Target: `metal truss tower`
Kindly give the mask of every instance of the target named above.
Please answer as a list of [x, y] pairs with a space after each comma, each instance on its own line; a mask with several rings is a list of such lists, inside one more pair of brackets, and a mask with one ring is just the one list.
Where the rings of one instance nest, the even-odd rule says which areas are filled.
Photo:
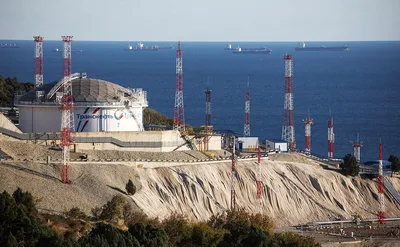
[[311, 119], [310, 114], [308, 111], [308, 115], [307, 117], [303, 122], [305, 125], [305, 152], [309, 154], [311, 151], [311, 125], [315, 124], [314, 123], [313, 119]]
[[40, 36], [33, 36], [35, 44], [35, 86], [36, 88], [41, 86], [44, 83], [43, 78], [43, 40], [44, 38]]
[[212, 91], [207, 87], [208, 88], [204, 91], [206, 96], [206, 112], [205, 125], [207, 126], [211, 126], [211, 95]]
[[235, 186], [237, 181], [236, 164], [235, 148], [236, 144], [235, 135], [233, 138], [233, 147], [232, 158], [232, 162], [231, 181], [231, 210], [234, 211], [236, 207], [236, 197]]
[[259, 145], [258, 148], [258, 161], [257, 170], [258, 168], [257, 175], [257, 193], [256, 198], [258, 202], [258, 209], [259, 213], [262, 213], [262, 182], [261, 165], [261, 149]]
[[62, 111], [61, 130], [61, 145], [63, 152], [62, 178], [62, 182], [65, 184], [71, 183], [70, 176], [70, 147], [74, 142], [72, 133], [74, 130], [74, 108], [72, 92], [71, 73], [71, 48], [72, 36], [61, 36], [64, 43], [64, 47], [63, 52], [64, 63], [63, 94], [60, 107]]
[[382, 143], [380, 140], [379, 147], [379, 187], [378, 192], [379, 206], [380, 206], [378, 214], [378, 223], [380, 224], [384, 224], [385, 222], [385, 209], [384, 190], [384, 178], [383, 173], [382, 154]]
[[361, 151], [361, 147], [363, 147], [363, 142], [359, 140], [359, 135], [357, 132], [357, 140], [356, 142], [352, 142], [354, 156], [358, 162], [360, 162], [361, 154], [360, 149]]
[[334, 155], [334, 140], [333, 119], [331, 113], [330, 113], [328, 121], [328, 160], [333, 159]]
[[183, 97], [182, 78], [182, 54], [180, 46], [180, 41], [178, 41], [178, 48], [176, 54], [176, 90], [175, 97], [174, 116], [174, 120], [173, 129], [183, 132], [185, 131], [184, 109]]
[[249, 77], [247, 83], [247, 88], [245, 96], [245, 111], [244, 128], [244, 134], [243, 134], [246, 138], [246, 136], [250, 136], [250, 94], [249, 81]]
[[282, 134], [282, 139], [289, 143], [289, 149], [294, 152], [296, 148], [295, 135], [294, 123], [293, 110], [294, 112], [293, 97], [292, 79], [293, 71], [293, 62], [291, 54], [284, 54], [285, 66], [285, 88], [284, 111], [283, 121]]

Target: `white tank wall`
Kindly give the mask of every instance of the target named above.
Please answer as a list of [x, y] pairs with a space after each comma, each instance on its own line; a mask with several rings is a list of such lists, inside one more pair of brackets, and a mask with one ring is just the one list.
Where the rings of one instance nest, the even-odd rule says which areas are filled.
[[[81, 107], [75, 107], [74, 111], [75, 125], [75, 131], [78, 132], [126, 131], [139, 131], [143, 130], [143, 124], [142, 107], [120, 108]], [[21, 131], [26, 133], [39, 132], [59, 132], [61, 128], [61, 110], [57, 107], [31, 107], [19, 106], [19, 127]]]

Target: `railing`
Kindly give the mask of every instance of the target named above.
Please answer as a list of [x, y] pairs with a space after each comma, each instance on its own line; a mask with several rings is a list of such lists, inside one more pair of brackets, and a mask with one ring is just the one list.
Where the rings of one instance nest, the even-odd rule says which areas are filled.
[[385, 187], [389, 193], [390, 193], [398, 204], [400, 204], [400, 196], [398, 192], [389, 181], [385, 178], [384, 179], [384, 183]]

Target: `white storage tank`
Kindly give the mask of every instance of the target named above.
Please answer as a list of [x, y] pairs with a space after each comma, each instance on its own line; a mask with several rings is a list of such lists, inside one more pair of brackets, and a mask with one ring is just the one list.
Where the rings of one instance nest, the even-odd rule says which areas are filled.
[[[96, 79], [86, 78], [74, 73], [72, 81], [72, 93], [74, 101], [74, 112], [75, 132], [82, 132], [123, 131], [143, 131], [143, 108], [148, 106], [146, 92], [141, 89], [128, 89], [113, 83], [107, 81]], [[60, 102], [62, 95], [62, 81], [46, 84], [20, 97], [16, 100], [15, 104], [19, 109], [19, 127], [21, 131], [26, 133], [39, 132], [59, 132], [61, 128], [61, 115]]]

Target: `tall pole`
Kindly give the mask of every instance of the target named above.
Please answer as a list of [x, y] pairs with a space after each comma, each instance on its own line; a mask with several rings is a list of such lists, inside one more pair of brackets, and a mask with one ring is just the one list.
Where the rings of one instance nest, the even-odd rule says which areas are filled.
[[262, 213], [262, 182], [261, 165], [261, 150], [259, 145], [258, 148], [258, 162], [257, 169], [258, 167], [257, 176], [257, 193], [256, 198], [258, 202], [259, 212], [260, 213]]
[[292, 83], [293, 67], [292, 54], [284, 54], [285, 66], [285, 92], [284, 107], [284, 111], [282, 133], [282, 139], [289, 143], [289, 149], [294, 152], [296, 148], [295, 136], [294, 121], [293, 113], [294, 109], [293, 100], [293, 92]]
[[384, 224], [385, 222], [385, 210], [384, 191], [384, 178], [383, 173], [382, 154], [382, 143], [380, 140], [379, 147], [379, 185], [378, 194], [380, 209], [379, 207], [378, 218], [378, 223], [380, 224]]
[[235, 135], [233, 138], [233, 146], [232, 159], [232, 163], [231, 180], [231, 210], [234, 211], [236, 207], [236, 195], [235, 191], [236, 177], [236, 165], [235, 148]]
[[329, 160], [333, 159], [334, 155], [334, 140], [333, 119], [331, 113], [330, 113], [328, 121], [328, 160]]
[[303, 122], [305, 125], [305, 152], [309, 154], [311, 151], [311, 126], [314, 122], [312, 118], [311, 120], [310, 114], [308, 111], [308, 115], [307, 117]]
[[244, 136], [250, 136], [250, 94], [249, 81], [249, 77], [247, 83], [247, 88], [245, 96], [245, 111], [244, 128]]
[[63, 95], [60, 107], [62, 111], [61, 130], [61, 145], [63, 152], [62, 179], [63, 184], [71, 184], [70, 175], [70, 147], [73, 143], [73, 138], [72, 133], [74, 130], [74, 108], [72, 91], [71, 64], [71, 48], [72, 36], [61, 36], [64, 43], [63, 55], [64, 61], [64, 72]]
[[43, 40], [44, 38], [40, 36], [33, 36], [35, 44], [35, 86], [36, 88], [41, 86], [44, 82], [43, 77]]
[[204, 146], [205, 151], [208, 151], [208, 135], [210, 131], [211, 133], [211, 95], [212, 91], [207, 87], [206, 91], [205, 89], [206, 101], [206, 109], [205, 128], [205, 132], [206, 134], [204, 142]]
[[185, 130], [184, 112], [183, 93], [182, 72], [182, 54], [180, 45], [180, 41], [178, 41], [178, 48], [176, 54], [176, 90], [175, 97], [174, 116], [174, 120], [173, 129], [176, 130], [181, 131], [182, 134]]
[[359, 163], [361, 161], [360, 157], [361, 159], [361, 155], [360, 153], [362, 145], [363, 147], [363, 142], [359, 140], [360, 138], [359, 139], [359, 135], [357, 132], [357, 140], [356, 142], [352, 142], [354, 156]]

